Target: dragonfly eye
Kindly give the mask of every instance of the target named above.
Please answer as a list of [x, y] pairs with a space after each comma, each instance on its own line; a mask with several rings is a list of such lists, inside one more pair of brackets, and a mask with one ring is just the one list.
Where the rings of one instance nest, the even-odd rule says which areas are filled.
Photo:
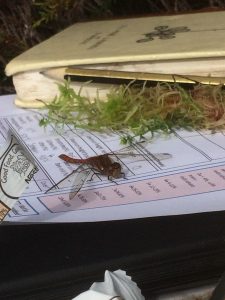
[[121, 165], [119, 163], [115, 162], [111, 165], [111, 176], [115, 178], [119, 178], [121, 175]]
[[111, 165], [112, 169], [116, 170], [114, 169], [121, 169], [121, 165], [117, 162], [115, 162]]

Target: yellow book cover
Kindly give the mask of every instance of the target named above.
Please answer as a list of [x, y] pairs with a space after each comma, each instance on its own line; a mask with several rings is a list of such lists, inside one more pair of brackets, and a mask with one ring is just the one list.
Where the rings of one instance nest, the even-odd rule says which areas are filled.
[[[74, 66], [86, 69], [103, 69], [138, 73], [131, 78], [136, 78], [141, 73], [192, 75], [212, 77], [216, 76], [221, 78], [225, 76], [225, 11], [216, 12], [200, 13], [166, 16], [152, 16], [136, 18], [96, 21], [77, 23], [27, 51], [10, 61], [6, 68], [6, 75], [13, 75], [18, 100], [31, 103], [37, 97], [48, 101], [56, 92], [55, 81], [62, 80], [69, 66], [69, 72]], [[27, 87], [24, 81], [31, 82], [38, 82], [33, 89]], [[46, 90], [47, 85], [49, 87], [50, 95]], [[107, 90], [108, 86], [104, 86], [102, 90]], [[76, 86], [80, 86], [79, 81]], [[97, 89], [93, 86], [93, 91]]]

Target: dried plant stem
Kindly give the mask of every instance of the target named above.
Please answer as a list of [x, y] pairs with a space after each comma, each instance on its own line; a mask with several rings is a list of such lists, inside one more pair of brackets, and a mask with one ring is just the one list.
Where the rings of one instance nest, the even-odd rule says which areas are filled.
[[[185, 89], [178, 84], [160, 83], [153, 87], [139, 86], [121, 86], [116, 89], [111, 90], [108, 95], [107, 101], [101, 101], [98, 97], [92, 102], [87, 98], [75, 93], [70, 86], [68, 81], [63, 85], [59, 85], [60, 92], [60, 96], [55, 98], [50, 104], [45, 104], [49, 114], [41, 120], [40, 124], [46, 127], [49, 123], [60, 124], [71, 124], [76, 127], [81, 128], [98, 131], [116, 130], [119, 131], [128, 131], [132, 132], [134, 136], [143, 136], [150, 131], [153, 134], [158, 131], [169, 133], [174, 129], [180, 128], [187, 129], [201, 129], [220, 130], [225, 129], [225, 92], [220, 85], [216, 86], [206, 85], [196, 85], [191, 89]], [[123, 137], [122, 142], [125, 143], [130, 141], [130, 134]]]

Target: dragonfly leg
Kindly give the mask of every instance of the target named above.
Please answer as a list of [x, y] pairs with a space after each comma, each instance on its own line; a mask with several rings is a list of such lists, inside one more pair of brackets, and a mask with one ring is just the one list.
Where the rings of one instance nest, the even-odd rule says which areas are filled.
[[122, 178], [127, 180], [127, 179], [124, 172], [121, 172], [121, 176]]
[[115, 181], [114, 181], [112, 176], [108, 176], [108, 180], [114, 183], [114, 184], [118, 185], [119, 184]]
[[74, 170], [66, 176], [61, 180], [52, 186], [47, 190], [45, 191], [45, 195], [47, 193], [58, 186], [58, 185], [69, 177], [76, 172], [78, 168], [75, 170]]
[[[126, 173], [122, 172], [120, 174], [123, 179], [127, 179], [125, 176], [125, 174]], [[109, 174], [108, 179], [109, 181], [113, 181], [114, 183], [113, 179], [114, 177], [110, 175]]]
[[113, 181], [113, 177], [110, 175], [109, 174], [108, 179], [109, 181]]
[[93, 180], [93, 176], [96, 175], [97, 176], [101, 174], [98, 172], [93, 172], [93, 174], [92, 174], [90, 179], [87, 180], [87, 182], [89, 182]]

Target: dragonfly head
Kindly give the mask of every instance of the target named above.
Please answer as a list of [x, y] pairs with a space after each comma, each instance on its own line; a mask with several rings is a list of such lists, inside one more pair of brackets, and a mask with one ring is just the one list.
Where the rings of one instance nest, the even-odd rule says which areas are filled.
[[108, 171], [109, 172], [109, 176], [112, 176], [114, 178], [120, 178], [121, 176], [121, 165], [117, 162], [113, 162], [110, 167]]

